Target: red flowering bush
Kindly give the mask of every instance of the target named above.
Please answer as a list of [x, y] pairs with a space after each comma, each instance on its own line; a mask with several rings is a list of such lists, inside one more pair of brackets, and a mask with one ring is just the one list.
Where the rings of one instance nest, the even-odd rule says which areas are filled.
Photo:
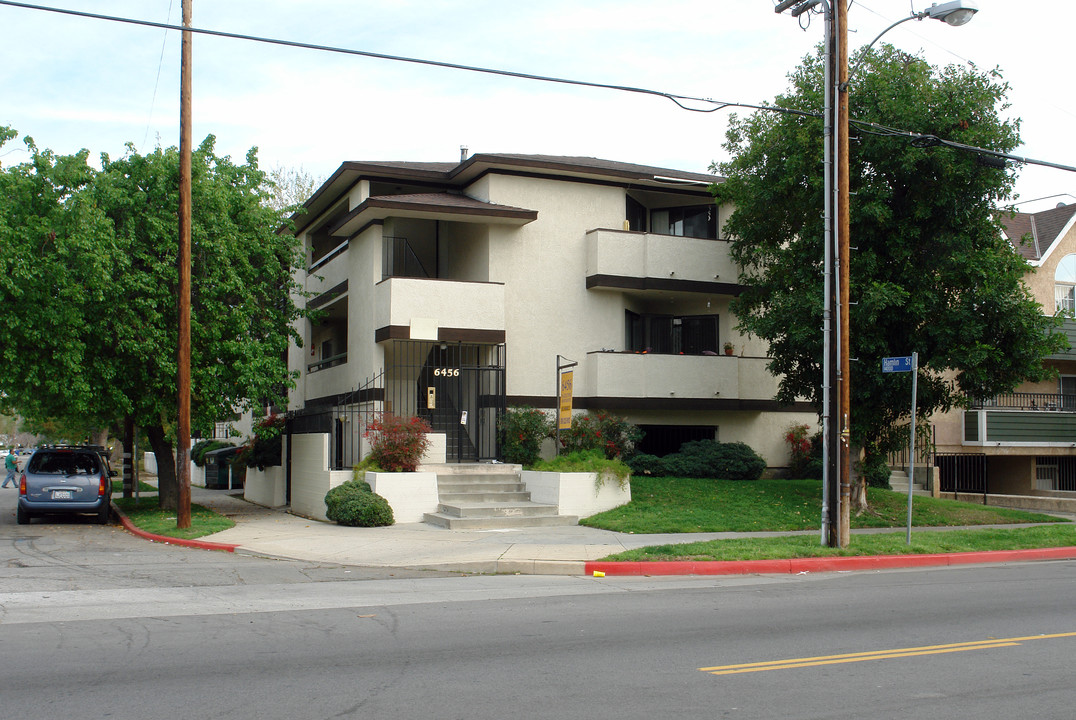
[[261, 470], [268, 466], [278, 466], [282, 464], [282, 436], [286, 423], [285, 416], [276, 414], [271, 414], [253, 423], [253, 430], [254, 437], [248, 440], [240, 449], [232, 460], [233, 467], [239, 470], [249, 467], [256, 467]]
[[405, 419], [386, 413], [368, 423], [364, 436], [372, 440], [372, 448], [369, 458], [378, 466], [389, 472], [413, 472], [430, 444], [427, 434], [433, 430], [428, 422], [418, 416]]
[[794, 478], [821, 477], [820, 455], [821, 449], [821, 437], [817, 432], [813, 438], [809, 433], [809, 427], [805, 424], [797, 424], [789, 427], [786, 432], [784, 438], [789, 447], [790, 457], [788, 468], [789, 477]]
[[620, 417], [603, 411], [599, 411], [592, 415], [578, 415], [573, 417], [570, 429], [560, 431], [560, 443], [567, 452], [593, 450], [601, 450], [607, 459], [621, 459], [631, 455], [635, 446], [643, 437], [643, 431]]
[[540, 460], [540, 451], [543, 440], [553, 433], [553, 424], [543, 411], [534, 408], [522, 407], [520, 408], [509, 408], [501, 417], [498, 423], [499, 437], [501, 444], [501, 456], [506, 463], [520, 464], [529, 467]]

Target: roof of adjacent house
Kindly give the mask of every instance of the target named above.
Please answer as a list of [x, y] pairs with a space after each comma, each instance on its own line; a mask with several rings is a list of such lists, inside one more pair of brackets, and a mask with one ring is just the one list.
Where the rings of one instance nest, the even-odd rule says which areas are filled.
[[[334, 203], [358, 180], [364, 178], [380, 181], [394, 181], [409, 184], [430, 184], [431, 196], [439, 191], [461, 188], [490, 172], [505, 172], [535, 174], [567, 179], [576, 178], [659, 189], [675, 188], [703, 192], [709, 185], [724, 180], [719, 176], [589, 157], [516, 154], [479, 153], [457, 162], [369, 161], [346, 161], [304, 204], [305, 212], [293, 216], [296, 228], [301, 230]], [[441, 196], [437, 202], [443, 203], [445, 199]]]
[[1034, 264], [1039, 264], [1047, 257], [1055, 246], [1067, 233], [1076, 218], [1076, 204], [1059, 206], [1051, 209], [1035, 213], [1016, 213], [1012, 216], [1004, 215], [1001, 220], [1006, 236], [1023, 257]]

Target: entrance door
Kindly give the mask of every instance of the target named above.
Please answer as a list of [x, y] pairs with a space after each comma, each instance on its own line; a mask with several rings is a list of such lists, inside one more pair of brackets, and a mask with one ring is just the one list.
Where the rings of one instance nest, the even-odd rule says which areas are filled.
[[505, 389], [504, 346], [441, 343], [430, 346], [418, 375], [416, 389], [419, 412], [431, 425], [434, 431], [446, 435], [446, 459], [450, 462], [478, 462], [496, 459], [499, 452], [496, 433], [497, 423], [505, 408]]

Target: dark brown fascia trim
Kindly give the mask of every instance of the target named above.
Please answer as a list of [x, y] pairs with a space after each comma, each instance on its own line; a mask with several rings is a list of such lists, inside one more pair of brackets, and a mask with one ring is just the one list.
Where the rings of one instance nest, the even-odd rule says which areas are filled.
[[524, 220], [528, 222], [536, 220], [538, 216], [537, 211], [527, 210], [504, 209], [492, 206], [488, 209], [461, 207], [431, 203], [421, 204], [395, 201], [389, 196], [379, 196], [369, 198], [348, 213], [328, 230], [330, 236], [335, 235], [338, 231], [363, 213], [374, 208], [392, 210], [430, 213], [455, 217], [488, 217]]
[[384, 223], [384, 219], [374, 219], [367, 222], [347, 238], [349, 241], [357, 237], [372, 227], [379, 226], [383, 227]]
[[598, 274], [586, 277], [586, 289], [605, 288], [632, 290], [655, 290], [706, 293], [738, 296], [745, 291], [746, 287], [741, 284], [703, 281], [683, 280], [672, 278], [655, 278], [649, 277], [643, 278]]
[[537, 211], [532, 210], [511, 208], [490, 204], [488, 208], [484, 207], [463, 207], [433, 203], [421, 204], [410, 202], [401, 202], [393, 199], [394, 196], [379, 196], [369, 198], [355, 210], [361, 209], [365, 205], [372, 207], [395, 210], [407, 210], [464, 215], [478, 215], [486, 217], [501, 217], [513, 219], [535, 220], [538, 216]]
[[[711, 398], [638, 398], [616, 397], [573, 397], [573, 408], [583, 410], [603, 410], [627, 412], [634, 411], [698, 411], [779, 412], [816, 412], [815, 408], [808, 402], [798, 402], [791, 404], [782, 404], [775, 400], [727, 399]], [[507, 396], [506, 401], [509, 406], [524, 406], [547, 409], [558, 408], [558, 399], [551, 396]]]
[[[550, 171], [554, 175], [562, 178], [566, 177], [563, 173], [580, 173], [590, 175], [602, 175], [624, 179], [620, 182], [596, 181], [617, 185], [630, 184], [634, 181], [654, 182], [654, 178], [663, 175], [636, 169], [603, 167], [542, 159], [479, 153], [470, 157], [447, 174], [451, 179], [469, 183], [490, 173], [516, 174], [524, 176], [549, 177], [549, 173], [537, 173], [525, 170], [512, 170], [500, 167], [492, 167], [482, 170], [472, 179], [463, 180], [459, 177], [472, 169], [473, 165], [486, 164], [494, 166], [505, 165]], [[726, 179], [720, 176], [711, 176], [699, 173], [690, 173], [693, 177], [682, 178], [683, 182], [699, 184], [705, 182], [716, 183]], [[668, 173], [684, 172], [669, 168], [648, 168], [648, 170], [663, 170]], [[665, 187], [660, 181], [658, 186]]]
[[323, 293], [307, 302], [306, 309], [316, 309], [332, 302], [348, 290], [348, 279], [345, 280]]
[[356, 172], [360, 178], [375, 181], [398, 182], [402, 180], [407, 180], [409, 184], [427, 184], [432, 186], [436, 184], [442, 185], [450, 180], [455, 168], [448, 171], [384, 165], [377, 162], [345, 161], [341, 166], [341, 170], [346, 169]]
[[556, 180], [563, 182], [574, 182], [591, 185], [629, 189], [633, 188], [665, 192], [672, 194], [695, 196], [714, 200], [713, 196], [709, 191], [688, 187], [657, 185], [639, 185], [631, 180], [648, 179], [635, 176], [630, 176], [624, 181], [603, 180], [591, 178], [512, 170], [500, 168], [488, 168], [464, 183], [464, 187], [480, 180], [489, 175], [498, 175], [536, 179]]
[[[450, 328], [440, 327], [438, 331], [438, 337], [436, 342], [460, 342], [482, 344], [501, 344], [505, 342], [506, 335], [504, 330], [497, 330], [462, 328]], [[410, 326], [385, 326], [375, 330], [375, 342], [383, 342], [389, 340], [410, 340]]]

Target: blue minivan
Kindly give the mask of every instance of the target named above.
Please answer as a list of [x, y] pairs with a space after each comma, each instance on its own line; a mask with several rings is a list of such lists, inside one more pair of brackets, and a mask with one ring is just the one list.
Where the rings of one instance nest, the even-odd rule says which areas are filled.
[[43, 446], [34, 451], [19, 477], [19, 496], [16, 516], [18, 524], [28, 524], [34, 516], [49, 514], [94, 514], [100, 524], [109, 524], [111, 509], [111, 479], [117, 473], [109, 468], [107, 452], [103, 447], [86, 445]]

